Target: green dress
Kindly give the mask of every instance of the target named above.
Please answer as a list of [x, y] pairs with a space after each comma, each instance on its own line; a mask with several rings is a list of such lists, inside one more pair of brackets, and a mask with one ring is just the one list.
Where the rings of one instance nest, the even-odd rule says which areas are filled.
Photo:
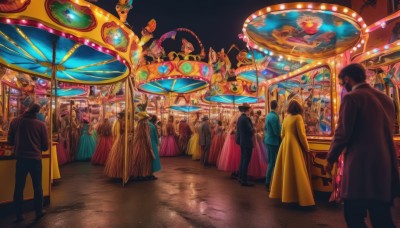
[[152, 162], [152, 171], [153, 173], [161, 170], [161, 165], [158, 150], [158, 137], [157, 130], [153, 123], [149, 122], [150, 134], [150, 138], [153, 151], [155, 158]]

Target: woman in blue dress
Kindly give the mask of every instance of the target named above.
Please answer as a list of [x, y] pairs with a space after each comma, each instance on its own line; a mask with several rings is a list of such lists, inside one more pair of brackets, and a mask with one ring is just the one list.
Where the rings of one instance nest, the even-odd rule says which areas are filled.
[[[159, 154], [158, 150], [159, 144], [159, 138], [156, 126], [155, 125], [157, 122], [157, 117], [156, 115], [152, 115], [150, 120], [149, 122], [150, 134], [150, 138], [153, 151], [155, 158], [152, 162], [152, 172], [153, 174], [161, 170], [161, 166]], [[153, 175], [149, 178], [151, 179], [155, 179], [157, 178]]]
[[77, 154], [77, 158], [75, 158], [79, 161], [88, 161], [91, 159], [96, 147], [96, 141], [92, 133], [93, 133], [93, 129], [89, 122], [88, 118], [84, 117], [82, 120], [84, 124], [82, 130], [78, 146]]

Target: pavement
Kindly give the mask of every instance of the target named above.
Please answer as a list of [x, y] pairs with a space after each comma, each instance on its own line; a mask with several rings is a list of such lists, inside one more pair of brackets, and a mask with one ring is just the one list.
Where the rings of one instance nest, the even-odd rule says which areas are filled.
[[[214, 167], [203, 167], [200, 163], [184, 157], [162, 158], [162, 171], [156, 174], [159, 180], [138, 182], [130, 182], [123, 187], [121, 181], [108, 179], [103, 173], [103, 167], [81, 162], [73, 163], [61, 167], [62, 179], [53, 185], [50, 205], [46, 208], [47, 214], [38, 222], [34, 222], [34, 212], [28, 212], [24, 214], [25, 220], [18, 224], [13, 224], [14, 214], [0, 215], [0, 227], [127, 227], [226, 227], [232, 228], [237, 227], [294, 227], [298, 228], [305, 227], [345, 227], [342, 205], [327, 202], [328, 195], [316, 194], [316, 207], [304, 209], [293, 205], [282, 204], [279, 200], [269, 199], [266, 189], [262, 181], [256, 183], [255, 187], [243, 187], [227, 173], [218, 170]], [[394, 208], [393, 213], [396, 224], [400, 228], [400, 208]]]

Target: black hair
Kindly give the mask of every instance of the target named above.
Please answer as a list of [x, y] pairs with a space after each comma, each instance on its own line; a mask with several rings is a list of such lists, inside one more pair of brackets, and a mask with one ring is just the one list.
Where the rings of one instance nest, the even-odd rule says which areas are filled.
[[217, 122], [219, 126], [222, 126], [222, 121], [218, 120]]
[[293, 100], [289, 103], [288, 109], [287, 107], [287, 112], [292, 115], [296, 115], [298, 114], [302, 115], [303, 111], [303, 109], [299, 103], [297, 101]]
[[339, 78], [343, 80], [345, 76], [346, 76], [352, 79], [357, 83], [360, 83], [365, 82], [366, 78], [366, 73], [365, 69], [362, 65], [357, 63], [353, 63], [345, 67], [341, 70], [339, 74]]
[[272, 109], [276, 109], [278, 106], [278, 102], [276, 100], [272, 100], [270, 103], [270, 108]]

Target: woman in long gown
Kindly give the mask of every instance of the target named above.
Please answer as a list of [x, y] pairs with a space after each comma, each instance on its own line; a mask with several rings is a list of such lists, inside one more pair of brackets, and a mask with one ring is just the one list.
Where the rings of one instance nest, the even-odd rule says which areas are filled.
[[159, 142], [158, 132], [156, 127], [155, 125], [157, 122], [157, 117], [156, 115], [152, 115], [149, 125], [150, 129], [150, 137], [153, 151], [155, 158], [152, 162], [152, 171], [153, 175], [151, 175], [150, 179], [156, 179], [156, 176], [155, 178], [154, 173], [160, 171], [161, 169], [161, 164], [158, 150]]
[[91, 161], [93, 165], [104, 165], [106, 162], [110, 152], [113, 145], [112, 128], [111, 124], [107, 118], [105, 118], [102, 123], [98, 126], [98, 130], [97, 131], [99, 136], [97, 146]]
[[216, 165], [220, 156], [221, 151], [223, 147], [225, 139], [225, 136], [221, 121], [218, 121], [217, 125], [218, 126], [214, 127], [212, 141], [210, 149], [210, 153], [208, 161], [208, 164], [212, 165]]
[[179, 155], [179, 149], [176, 141], [175, 136], [174, 120], [173, 116], [170, 116], [166, 127], [166, 131], [164, 136], [162, 137], [160, 149], [160, 156], [175, 156]]
[[68, 112], [66, 109], [66, 112], [61, 113], [61, 123], [59, 135], [59, 142], [57, 145], [58, 164], [61, 165], [66, 164], [69, 160], [70, 154], [69, 156], [70, 152], [69, 127], [69, 119]]
[[70, 161], [74, 161], [75, 160], [77, 155], [77, 151], [79, 140], [79, 131], [80, 125], [78, 120], [77, 119], [77, 115], [75, 110], [72, 110], [71, 112], [71, 116], [70, 127], [71, 125], [70, 132], [71, 130], [70, 137], [70, 154], [69, 152], [70, 157]]
[[240, 147], [236, 142], [236, 126], [237, 120], [240, 114], [241, 113], [236, 113], [232, 118], [228, 128], [226, 138], [223, 147], [221, 151], [220, 158], [218, 161], [217, 165], [218, 169], [229, 172], [231, 172], [231, 176], [233, 177], [237, 176], [239, 168], [241, 156], [241, 152]]
[[105, 167], [104, 171], [106, 175], [112, 178], [123, 178], [124, 157], [125, 143], [125, 112], [123, 111], [118, 114], [118, 119], [114, 123], [112, 130], [112, 135], [114, 139], [114, 142], [108, 157]]
[[267, 152], [266, 147], [264, 143], [263, 136], [264, 126], [262, 121], [260, 120], [261, 112], [257, 112], [254, 116], [254, 126], [255, 132], [253, 140], [254, 140], [254, 145], [252, 154], [248, 170], [248, 175], [254, 178], [265, 178], [266, 174], [267, 166]]
[[306, 137], [305, 128], [302, 116], [303, 109], [298, 102], [293, 99], [289, 104], [287, 111], [289, 113], [283, 121], [282, 130], [282, 140], [277, 157], [276, 163], [271, 186], [270, 198], [280, 198], [285, 203], [297, 203], [301, 206], [311, 206], [315, 205], [313, 194], [303, 152], [308, 153], [309, 151], [309, 145]]
[[94, 151], [96, 147], [96, 141], [92, 134], [93, 134], [93, 128], [88, 119], [87, 118], [83, 118], [83, 126], [78, 148], [77, 153], [77, 158], [75, 158], [79, 161], [87, 161], [91, 159], [93, 155]]
[[150, 116], [145, 112], [141, 112], [137, 114], [138, 122], [136, 127], [134, 136], [131, 144], [129, 147], [129, 155], [128, 172], [129, 176], [138, 179], [143, 179], [152, 175], [152, 161], [155, 160], [155, 156], [153, 152], [150, 136], [150, 132], [149, 121]]
[[201, 148], [199, 140], [199, 135], [201, 127], [201, 123], [199, 121], [199, 114], [197, 114], [196, 119], [194, 122], [194, 132], [191, 137], [189, 141], [188, 148], [188, 152], [191, 156], [192, 154], [192, 160], [200, 160], [202, 151]]
[[188, 153], [188, 143], [190, 139], [192, 132], [189, 125], [187, 123], [186, 119], [184, 119], [180, 121], [179, 127], [179, 131], [178, 146], [181, 154], [183, 155]]

